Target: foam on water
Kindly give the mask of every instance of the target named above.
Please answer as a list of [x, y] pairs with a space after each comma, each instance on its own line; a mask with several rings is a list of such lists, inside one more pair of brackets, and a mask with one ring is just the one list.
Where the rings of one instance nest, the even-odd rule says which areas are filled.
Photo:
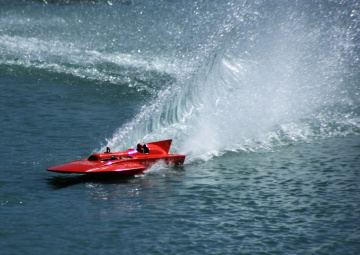
[[172, 74], [176, 71], [174, 65], [170, 64], [168, 60], [155, 57], [151, 59], [135, 55], [120, 53], [109, 53], [86, 49], [72, 43], [68, 43], [61, 41], [49, 41], [36, 38], [29, 38], [17, 36], [6, 36], [0, 36], [0, 52], [4, 59], [0, 59], [0, 64], [15, 67], [31, 68], [39, 70], [43, 70], [52, 73], [65, 74], [92, 81], [108, 82], [115, 85], [126, 85], [140, 90], [144, 90], [152, 94], [165, 83], [171, 83], [173, 79]]

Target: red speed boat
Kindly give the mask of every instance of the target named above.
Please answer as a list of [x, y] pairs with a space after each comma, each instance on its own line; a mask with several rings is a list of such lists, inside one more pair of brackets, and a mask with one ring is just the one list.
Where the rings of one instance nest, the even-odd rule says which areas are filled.
[[93, 154], [88, 158], [78, 160], [48, 168], [47, 171], [63, 173], [73, 173], [93, 175], [98, 174], [105, 175], [128, 176], [132, 176], [144, 173], [145, 170], [154, 164], [159, 161], [163, 161], [167, 164], [180, 165], [184, 163], [185, 159], [185, 155], [169, 154], [169, 150], [172, 142], [171, 138], [170, 140], [166, 140], [148, 143], [145, 145], [138, 144], [137, 149], [129, 149], [125, 151], [111, 153], [109, 148], [107, 148], [107, 152], [103, 153]]

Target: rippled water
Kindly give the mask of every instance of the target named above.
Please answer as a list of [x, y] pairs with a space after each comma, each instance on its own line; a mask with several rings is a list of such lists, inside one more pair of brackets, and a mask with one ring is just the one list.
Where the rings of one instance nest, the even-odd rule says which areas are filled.
[[2, 224], [2, 250], [11, 253], [32, 253], [52, 250], [55, 254], [70, 253], [170, 253], [207, 253], [214, 254], [221, 253], [252, 254], [257, 253], [280, 254], [357, 254], [360, 245], [359, 230], [359, 174], [360, 158], [359, 151], [360, 141], [358, 136], [345, 138], [335, 138], [312, 144], [303, 144], [271, 152], [255, 153], [229, 153], [205, 163], [186, 164], [182, 167], [172, 168], [155, 167], [143, 176], [129, 179], [109, 180], [95, 180], [82, 177], [70, 177], [50, 176], [41, 171], [46, 163], [30, 164], [22, 163], [24, 172], [7, 170], [1, 185], [3, 199], [1, 204]]
[[[359, 21], [360, 5], [355, 1], [293, 1], [231, 1], [225, 2], [199, 1], [188, 3], [181, 1], [0, 1], [0, 155], [2, 159], [0, 165], [0, 250], [5, 254], [339, 254], [358, 254], [360, 249], [359, 193], [360, 150]], [[183, 153], [188, 157], [184, 165], [170, 168], [160, 164], [154, 166], [144, 175], [126, 179], [98, 179], [45, 172], [47, 167], [82, 158], [110, 146], [113, 151], [133, 147], [138, 142], [172, 138], [173, 142], [172, 152]]]

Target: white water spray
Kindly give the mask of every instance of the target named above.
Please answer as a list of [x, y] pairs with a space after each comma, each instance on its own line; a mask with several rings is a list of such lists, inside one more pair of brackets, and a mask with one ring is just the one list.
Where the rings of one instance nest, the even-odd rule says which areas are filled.
[[[355, 54], [354, 45], [349, 43], [356, 37], [343, 36], [350, 31], [344, 32], [340, 29], [336, 19], [327, 21], [332, 25], [332, 38], [323, 29], [324, 24], [315, 25], [307, 23], [307, 19], [299, 14], [296, 9], [284, 9], [285, 13], [280, 19], [267, 20], [266, 15], [257, 14], [260, 20], [252, 25], [263, 25], [260, 29], [243, 31], [240, 24], [232, 24], [233, 28], [227, 35], [226, 41], [213, 51], [206, 63], [185, 82], [176, 84], [159, 92], [157, 98], [151, 103], [143, 107], [142, 111], [132, 121], [120, 129], [109, 142], [109, 145], [117, 147], [124, 142], [171, 138], [175, 139], [174, 145], [176, 150], [193, 158], [207, 159], [212, 156], [228, 151], [270, 149], [276, 146], [287, 145], [297, 142], [339, 134], [336, 130], [341, 126], [346, 130], [342, 134], [358, 130], [360, 126], [358, 114], [348, 118], [334, 119], [338, 112], [336, 105], [338, 101], [347, 102], [347, 96], [341, 94], [343, 83], [343, 77], [349, 70], [340, 56], [346, 54]], [[345, 43], [347, 48], [341, 47]], [[266, 20], [268, 24], [262, 24]]]

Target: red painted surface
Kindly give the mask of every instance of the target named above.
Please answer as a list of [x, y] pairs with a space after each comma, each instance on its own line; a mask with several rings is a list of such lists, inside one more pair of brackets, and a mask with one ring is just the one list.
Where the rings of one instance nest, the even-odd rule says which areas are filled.
[[95, 174], [112, 174], [120, 176], [132, 176], [143, 173], [148, 168], [157, 162], [162, 160], [167, 164], [182, 165], [185, 160], [185, 155], [172, 154], [168, 154], [172, 141], [170, 138], [169, 140], [159, 141], [145, 144], [149, 148], [149, 153], [141, 153], [134, 149], [130, 149], [122, 152], [106, 153], [100, 153], [91, 155], [89, 158], [77, 160], [57, 166], [49, 167], [47, 171], [66, 173]]

